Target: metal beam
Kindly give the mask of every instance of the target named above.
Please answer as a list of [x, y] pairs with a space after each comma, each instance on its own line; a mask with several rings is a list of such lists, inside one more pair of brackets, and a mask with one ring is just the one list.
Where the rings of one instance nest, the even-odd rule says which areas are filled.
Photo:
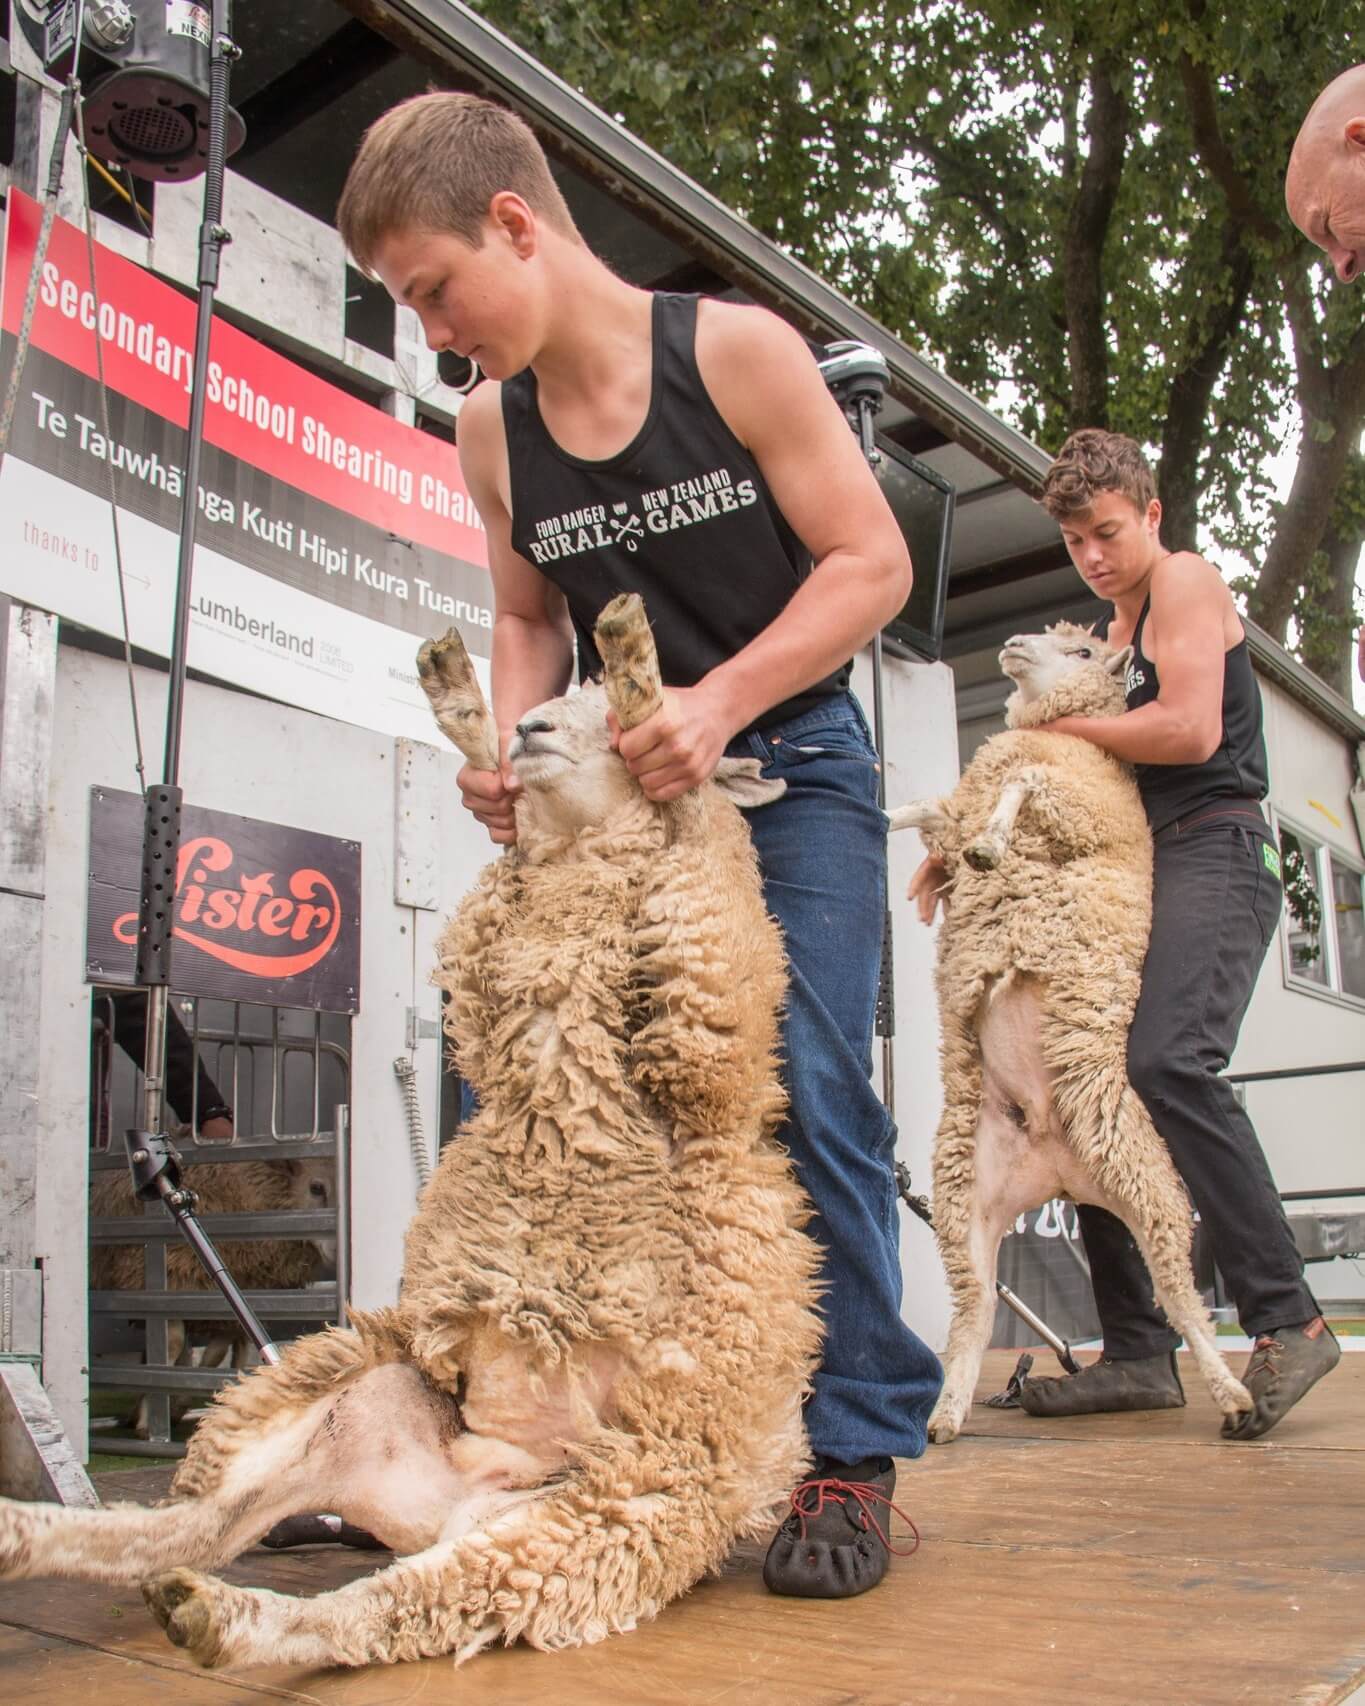
[[235, 168], [338, 100], [397, 56], [397, 48], [358, 20], [348, 22], [280, 76], [244, 101], [239, 110], [246, 126], [246, 141], [232, 160]]

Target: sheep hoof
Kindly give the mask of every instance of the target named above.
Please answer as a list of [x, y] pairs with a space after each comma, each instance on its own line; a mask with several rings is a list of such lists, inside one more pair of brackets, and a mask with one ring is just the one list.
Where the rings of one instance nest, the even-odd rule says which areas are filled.
[[936, 1409], [929, 1421], [927, 1431], [929, 1442], [943, 1446], [959, 1436], [962, 1418], [954, 1413], [952, 1408], [942, 1410]]
[[429, 694], [445, 687], [466, 691], [477, 678], [458, 629], [453, 627], [438, 639], [429, 639], [419, 648], [417, 659], [419, 678]]
[[224, 1662], [227, 1657], [225, 1635], [226, 1585], [181, 1567], [143, 1582], [141, 1590], [146, 1605], [171, 1642], [184, 1650], [203, 1667], [210, 1668]]
[[983, 838], [965, 848], [963, 858], [972, 869], [981, 872], [993, 870], [999, 865], [1002, 851], [994, 842]]
[[1225, 1416], [1249, 1415], [1255, 1407], [1253, 1399], [1241, 1381], [1231, 1378], [1226, 1385], [1221, 1385], [1215, 1395], [1220, 1410]]
[[652, 714], [663, 700], [654, 638], [639, 594], [619, 594], [600, 612], [593, 635], [603, 664], [608, 699], [623, 728], [633, 728]]

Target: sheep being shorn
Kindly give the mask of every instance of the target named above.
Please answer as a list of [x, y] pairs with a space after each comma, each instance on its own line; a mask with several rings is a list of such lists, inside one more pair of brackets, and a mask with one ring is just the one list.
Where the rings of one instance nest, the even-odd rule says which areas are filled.
[[1139, 792], [1126, 766], [1072, 735], [1038, 732], [1038, 726], [1062, 715], [1113, 715], [1124, 711], [1124, 676], [1132, 648], [1116, 651], [1081, 627], [1061, 623], [1043, 635], [1013, 637], [1001, 653], [1001, 667], [1017, 684], [1006, 711], [1007, 730], [983, 743], [951, 797], [913, 804], [891, 814], [892, 828], [914, 827], [945, 860], [950, 883], [937, 960], [944, 1107], [933, 1158], [933, 1220], [954, 1303], [943, 1390], [929, 1424], [930, 1438], [941, 1443], [956, 1437], [967, 1413], [994, 1318], [996, 1261], [1002, 1237], [1017, 1215], [1059, 1195], [1100, 1206], [1121, 1218], [1134, 1234], [1152, 1275], [1157, 1299], [1193, 1354], [1222, 1412], [1250, 1410], [1250, 1398], [1219, 1355], [1190, 1267], [1192, 1212], [1174, 1164], [1126, 1074], [1127, 1037], [1138, 995], [1151, 918], [1152, 846]]
[[[482, 1105], [443, 1154], [408, 1233], [400, 1304], [287, 1346], [280, 1365], [255, 1371], [220, 1395], [194, 1437], [165, 1507], [90, 1512], [0, 1503], [0, 1574], [136, 1581], [168, 1635], [203, 1664], [354, 1665], [476, 1650], [520, 1637], [542, 1648], [566, 1647], [632, 1628], [722, 1562], [738, 1536], [758, 1534], [809, 1464], [800, 1404], [818, 1353], [814, 1243], [801, 1231], [809, 1211], [773, 1133], [784, 1107], [775, 1057], [785, 968], [744, 821], [723, 789], [754, 805], [777, 791], [742, 760], [673, 805], [651, 805], [608, 742], [607, 703], [630, 725], [658, 701], [658, 673], [642, 608], [634, 598], [609, 605], [597, 631], [607, 682], [528, 713], [507, 755], [521, 778], [517, 848], [490, 865], [442, 938], [440, 969], [457, 1056]], [[177, 1565], [222, 1565], [295, 1510], [332, 1510], [406, 1555], [386, 1570], [310, 1601], [236, 1586]], [[440, 722], [475, 763], [497, 753], [467, 658], [450, 637], [418, 660]]]
[[[327, 1208], [334, 1200], [335, 1163], [330, 1160], [266, 1160], [212, 1162], [185, 1167], [185, 1182], [198, 1196], [197, 1212], [201, 1215]], [[278, 1239], [224, 1242], [217, 1247], [228, 1270], [242, 1290], [286, 1290], [309, 1286], [336, 1262], [335, 1239], [323, 1237], [313, 1240]], [[168, 1321], [169, 1355], [173, 1366], [191, 1367], [200, 1348], [199, 1367], [246, 1366], [249, 1341], [233, 1321], [187, 1321], [174, 1317]], [[101, 1243], [90, 1250], [89, 1288], [99, 1291], [141, 1290], [146, 1282], [143, 1244], [109, 1245]], [[92, 1218], [129, 1218], [135, 1225], [145, 1219], [125, 1168], [92, 1175], [88, 1205]], [[178, 1238], [166, 1246], [167, 1289], [212, 1292], [214, 1284], [189, 1246]], [[129, 1424], [137, 1437], [149, 1437], [148, 1402], [141, 1397]], [[202, 1401], [199, 1396], [175, 1395], [169, 1405], [173, 1423]], [[165, 1221], [165, 1211], [157, 1204], [154, 1215]]]

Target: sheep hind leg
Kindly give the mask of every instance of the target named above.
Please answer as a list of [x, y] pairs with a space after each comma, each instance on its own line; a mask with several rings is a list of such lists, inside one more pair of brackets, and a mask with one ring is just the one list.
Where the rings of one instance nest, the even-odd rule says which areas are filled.
[[952, 1181], [935, 1191], [935, 1220], [945, 1226], [939, 1240], [953, 1295], [954, 1313], [944, 1358], [945, 1384], [929, 1423], [929, 1438], [940, 1445], [956, 1437], [970, 1409], [977, 1378], [994, 1323], [998, 1253], [1005, 1232], [1018, 1215], [1059, 1193], [1058, 1144], [1053, 1138], [1051, 1109], [1043, 1077], [1012, 1043], [1013, 1012], [1020, 1003], [1008, 992], [988, 1013], [981, 1035], [986, 1056], [981, 1110], [973, 1140], [973, 1161], [965, 1206], [956, 1207]]
[[1166, 1148], [1133, 1090], [1124, 1090], [1124, 1109], [1141, 1133], [1139, 1140], [1142, 1163], [1135, 1171], [1140, 1190], [1118, 1190], [1100, 1204], [1122, 1219], [1134, 1236], [1152, 1279], [1156, 1298], [1172, 1327], [1182, 1336], [1220, 1411], [1226, 1416], [1249, 1412], [1253, 1407], [1250, 1396], [1219, 1353], [1206, 1308], [1194, 1282], [1190, 1258], [1192, 1220], [1185, 1191]]
[[[47, 1577], [134, 1584], [175, 1561], [187, 1564], [226, 1564], [283, 1518], [305, 1510], [329, 1510], [397, 1547], [423, 1547], [438, 1537], [444, 1517], [439, 1501], [459, 1495], [465, 1483], [449, 1460], [449, 1442], [459, 1431], [459, 1413], [451, 1398], [434, 1390], [410, 1363], [370, 1361], [354, 1333], [334, 1333], [296, 1342], [277, 1366], [258, 1371], [232, 1387], [200, 1426], [166, 1504], [154, 1507], [119, 1505], [92, 1511], [0, 1499], [0, 1579]], [[307, 1380], [290, 1382], [302, 1358], [307, 1360]]]
[[943, 1355], [944, 1385], [928, 1422], [928, 1437], [934, 1444], [946, 1444], [958, 1436], [970, 1408], [982, 1358], [990, 1339], [995, 1311], [994, 1281], [1001, 1232], [987, 1222], [973, 1207], [964, 1244], [941, 1238], [940, 1245], [953, 1299], [953, 1314], [947, 1347]]
[[[462, 1531], [336, 1592], [305, 1600], [236, 1586], [186, 1570], [174, 1571], [144, 1586], [144, 1598], [171, 1640], [202, 1665], [361, 1666], [452, 1654], [461, 1660], [490, 1645], [522, 1639], [546, 1651], [586, 1644], [632, 1628], [721, 1562], [732, 1537], [699, 1487], [671, 1487], [669, 1491], [597, 1497], [572, 1480], [482, 1496], [482, 1515], [468, 1505], [457, 1516]], [[633, 1467], [626, 1464], [612, 1482], [630, 1481]]]

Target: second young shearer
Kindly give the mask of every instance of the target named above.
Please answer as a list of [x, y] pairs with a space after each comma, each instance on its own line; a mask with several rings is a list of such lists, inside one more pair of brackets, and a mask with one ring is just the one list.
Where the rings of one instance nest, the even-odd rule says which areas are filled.
[[[1245, 1441], [1266, 1434], [1335, 1365], [1341, 1352], [1304, 1280], [1303, 1266], [1257, 1135], [1224, 1075], [1281, 909], [1280, 858], [1261, 804], [1268, 788], [1261, 705], [1244, 629], [1228, 588], [1212, 565], [1193, 552], [1169, 552], [1160, 541], [1161, 508], [1150, 469], [1133, 439], [1087, 428], [1070, 436], [1044, 478], [1043, 499], [1085, 584], [1112, 607], [1096, 627], [1116, 646], [1132, 645], [1124, 715], [1099, 718], [1064, 717], [1042, 727], [1079, 737], [1133, 765], [1154, 839], [1153, 910], [1150, 939], [1128, 1045], [1128, 1073], [1192, 1195], [1252, 1348], [1243, 1377], [1255, 1408], [1222, 1424], [1224, 1437]], [[1130, 1232], [1104, 1209], [1082, 1205], [1078, 1211], [1104, 1338], [1103, 1355], [1073, 1375], [1027, 1380], [1019, 1397], [1025, 1412], [1052, 1416], [1174, 1407], [1185, 1402], [1173, 1355], [1178, 1340], [1153, 1298], [1153, 1284]], [[914, 879], [923, 917], [931, 914], [940, 874], [928, 860]]]
[[[617, 277], [584, 245], [531, 131], [507, 111], [465, 94], [419, 96], [383, 116], [366, 136], [342, 198], [338, 224], [355, 259], [419, 314], [429, 346], [475, 359], [489, 380], [469, 396], [458, 423], [462, 468], [486, 526], [495, 602], [491, 697], [504, 748], [525, 712], [569, 685], [576, 646], [583, 675], [596, 672], [591, 628], [598, 611], [620, 591], [640, 592], [653, 625], [666, 693], [661, 710], [617, 739], [619, 750], [649, 798], [668, 802], [709, 777], [724, 753], [753, 756], [788, 786], [779, 801], [749, 814], [769, 906], [784, 930], [792, 980], [784, 1036], [790, 1120], [783, 1136], [817, 1212], [810, 1229], [823, 1247], [825, 1352], [805, 1414], [816, 1465], [768, 1550], [764, 1579], [776, 1593], [841, 1598], [874, 1587], [887, 1569], [886, 1520], [896, 1457], [918, 1457], [942, 1376], [936, 1358], [902, 1322], [892, 1125], [869, 1083], [886, 851], [874, 756], [861, 710], [848, 690], [851, 657], [905, 603], [912, 571], [900, 531], [801, 337], [759, 308], [637, 289]], [[514, 775], [465, 770], [459, 776], [464, 802], [500, 845], [514, 841]]]

